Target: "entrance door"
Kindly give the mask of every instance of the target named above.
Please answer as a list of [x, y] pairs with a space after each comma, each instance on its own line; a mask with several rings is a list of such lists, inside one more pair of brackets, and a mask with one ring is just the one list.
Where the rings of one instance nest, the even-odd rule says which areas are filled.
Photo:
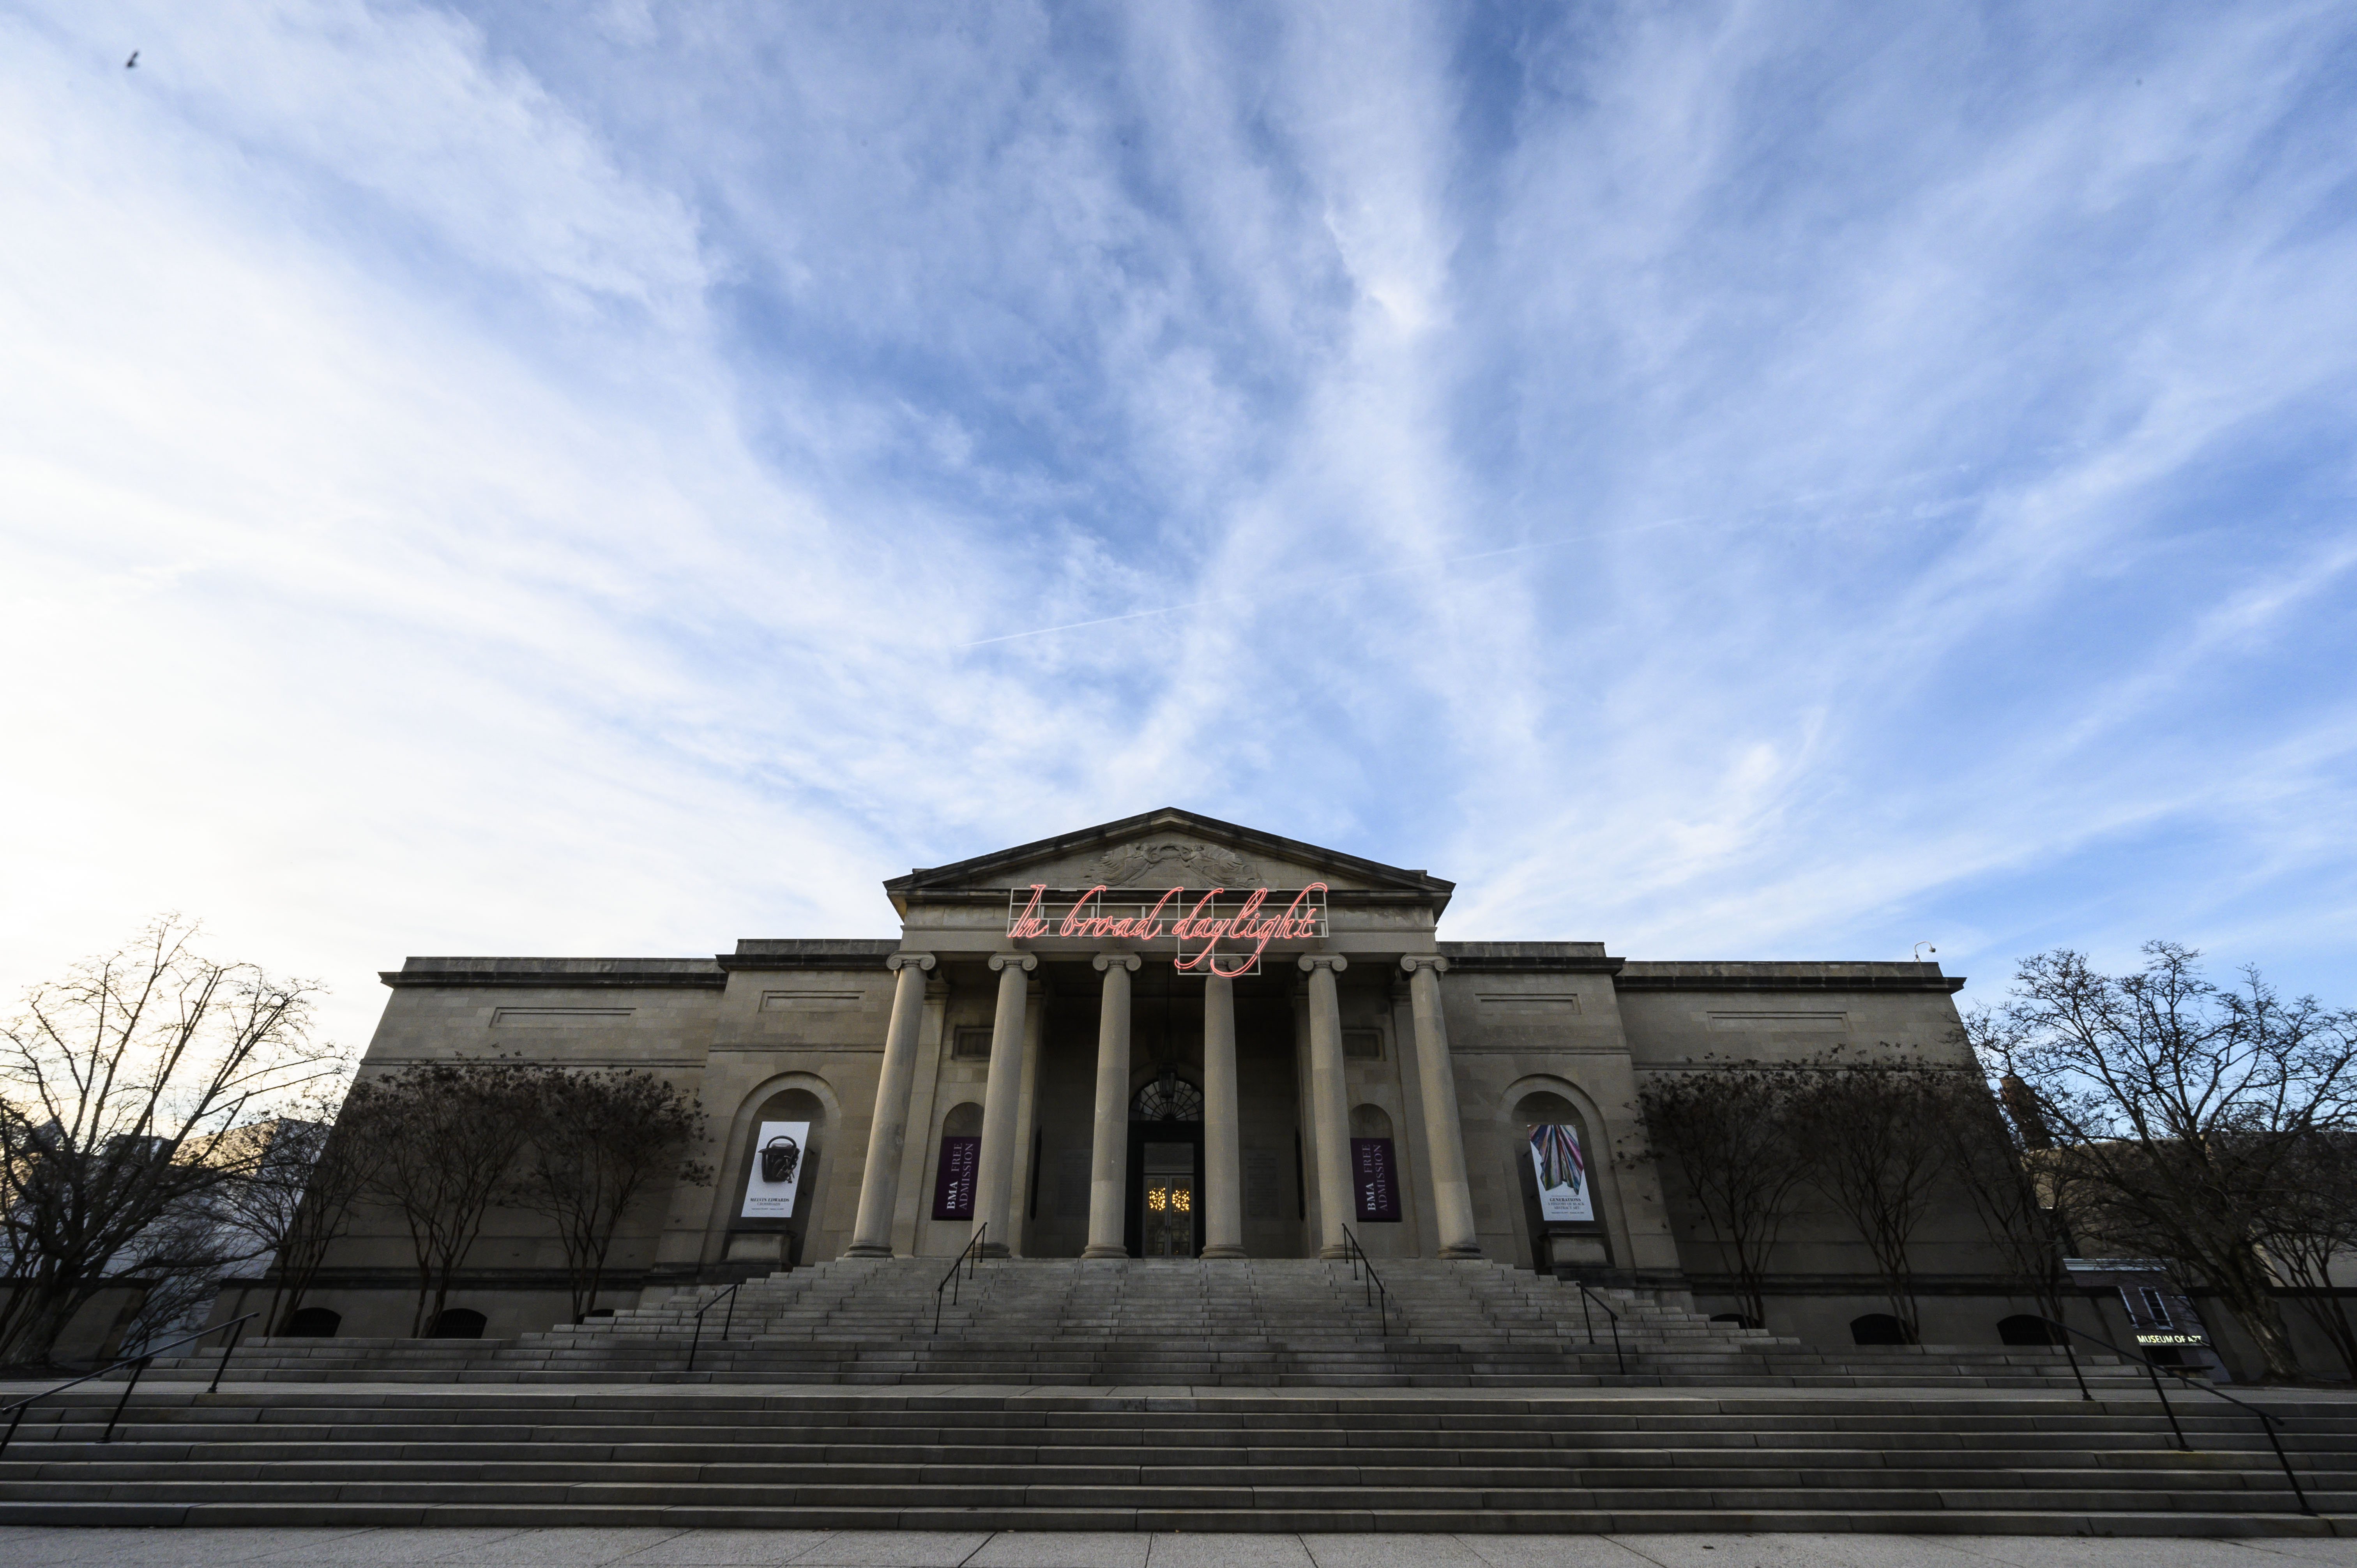
[[1193, 1143], [1146, 1143], [1143, 1150], [1141, 1251], [1143, 1257], [1190, 1258], [1196, 1255], [1197, 1182]]

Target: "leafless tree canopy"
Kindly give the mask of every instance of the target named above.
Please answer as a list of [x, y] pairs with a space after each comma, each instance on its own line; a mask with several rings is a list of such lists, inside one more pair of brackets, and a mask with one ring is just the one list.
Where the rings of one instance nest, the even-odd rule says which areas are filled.
[[[1792, 1219], [1816, 1199], [1846, 1220], [1875, 1258], [1896, 1316], [1912, 1337], [1920, 1329], [1912, 1286], [1915, 1232], [1950, 1183], [1961, 1176], [1996, 1223], [2018, 1220], [2039, 1198], [1988, 1090], [1971, 1073], [1904, 1062], [1823, 1058], [1775, 1067], [1748, 1065], [1658, 1077], [1640, 1093], [1652, 1155], [1675, 1161], [1714, 1239], [1725, 1249], [1746, 1316], [1764, 1323], [1764, 1283], [1771, 1254]], [[2041, 1240], [2033, 1237], [2019, 1246], [2021, 1274], [2044, 1280], [2060, 1273], [2060, 1251], [2031, 1258]]]
[[691, 1098], [649, 1072], [612, 1069], [596, 1072], [547, 1071], [536, 1079], [534, 1116], [522, 1169], [512, 1187], [512, 1202], [551, 1219], [562, 1240], [576, 1322], [593, 1306], [615, 1235], [625, 1211], [659, 1183], [674, 1179], [702, 1186], [712, 1180], [708, 1168], [683, 1161], [683, 1153], [700, 1133], [705, 1118]]
[[353, 1154], [369, 1168], [364, 1196], [394, 1209], [409, 1232], [417, 1273], [418, 1293], [410, 1333], [421, 1336], [439, 1318], [458, 1270], [471, 1250], [533, 1125], [540, 1070], [503, 1062], [452, 1061], [415, 1065], [392, 1075], [358, 1081], [346, 1102], [339, 1133], [361, 1145]]
[[1964, 1036], [1996, 1083], [1995, 1096], [1956, 1094], [1945, 1129], [1947, 1166], [2013, 1280], [2037, 1298], [2046, 1317], [2065, 1323], [2072, 1293], [2063, 1261], [2068, 1250], [2074, 1194], [2067, 1173], [2049, 1153], [2054, 1144], [2026, 1086], [2007, 1073], [1985, 1047], [1989, 1026], [1985, 1012], [1965, 1019]]
[[2327, 1009], [2310, 996], [2287, 1003], [2252, 969], [2231, 989], [2206, 981], [2196, 951], [2173, 943], [2147, 943], [2142, 971], [2115, 977], [2097, 973], [2081, 954], [2062, 949], [2022, 961], [2010, 1001], [1986, 1019], [1985, 1048], [2021, 1083], [2040, 1125], [2056, 1144], [2050, 1156], [2078, 1195], [2087, 1233], [2173, 1257], [2201, 1273], [2253, 1336], [2273, 1377], [2296, 1377], [2299, 1369], [2276, 1297], [2270, 1243], [2282, 1245], [2304, 1203], [2299, 1184], [2342, 1145], [2335, 1140], [2357, 1125], [2357, 1015]]
[[330, 1246], [349, 1231], [354, 1201], [374, 1175], [375, 1145], [367, 1138], [342, 1134], [335, 1124], [343, 1093], [339, 1085], [328, 1092], [307, 1094], [273, 1127], [271, 1144], [248, 1179], [225, 1188], [219, 1204], [230, 1231], [251, 1240], [253, 1255], [270, 1257], [273, 1291], [264, 1319], [270, 1332], [283, 1332], [285, 1321], [299, 1311]]
[[[587, 1072], [509, 1061], [457, 1060], [416, 1066], [354, 1085], [336, 1136], [328, 1142], [329, 1176], [398, 1213], [409, 1233], [419, 1283], [412, 1334], [425, 1333], [440, 1318], [458, 1273], [494, 1208], [522, 1208], [552, 1219], [563, 1248], [576, 1321], [593, 1305], [619, 1223], [629, 1209], [668, 1180], [708, 1182], [709, 1172], [682, 1157], [704, 1122], [692, 1099], [651, 1073], [623, 1069]], [[324, 1222], [307, 1206], [302, 1214], [315, 1230]], [[307, 1237], [323, 1251], [329, 1236]]]
[[186, 1226], [225, 1185], [250, 1176], [269, 1142], [243, 1131], [307, 1086], [343, 1073], [342, 1058], [309, 1033], [316, 984], [272, 976], [250, 964], [214, 961], [192, 951], [193, 925], [167, 917], [122, 950], [82, 961], [58, 982], [36, 987], [0, 1031], [0, 1211], [10, 1293], [0, 1311], [0, 1362], [46, 1361], [72, 1316], [143, 1243], [169, 1250], [168, 1222]]
[[1951, 1168], [1954, 1128], [1986, 1099], [1986, 1090], [1973, 1076], [1953, 1069], [1902, 1065], [1840, 1065], [1815, 1073], [1793, 1099], [1790, 1115], [1812, 1185], [1856, 1230], [1882, 1273], [1889, 1302], [1910, 1343], [1920, 1338], [1920, 1320], [1913, 1288], [1914, 1236]]
[[1744, 1312], [1755, 1325], [1766, 1321], [1762, 1283], [1770, 1252], [1797, 1207], [1808, 1167], [1791, 1120], [1793, 1101], [1807, 1081], [1807, 1074], [1792, 1069], [1752, 1066], [1667, 1075], [1655, 1079], [1641, 1091], [1640, 1103], [1650, 1143], [1649, 1157], [1668, 1157], [1683, 1171], [1702, 1219], [1731, 1264]]

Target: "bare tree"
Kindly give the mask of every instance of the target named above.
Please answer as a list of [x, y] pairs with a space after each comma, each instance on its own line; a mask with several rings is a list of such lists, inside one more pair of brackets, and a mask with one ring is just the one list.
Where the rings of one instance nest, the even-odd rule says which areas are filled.
[[249, 1179], [231, 1186], [221, 1198], [226, 1222], [252, 1242], [253, 1255], [269, 1257], [270, 1305], [264, 1317], [269, 1332], [285, 1332], [285, 1322], [300, 1309], [331, 1245], [349, 1232], [354, 1203], [374, 1175], [378, 1153], [376, 1142], [363, 1135], [339, 1133], [334, 1121], [341, 1093], [309, 1095], [271, 1126], [269, 1142]]
[[[2069, 1247], [2071, 1195], [2068, 1167], [2052, 1155], [2052, 1140], [2023, 1083], [2010, 1075], [2000, 1075], [1995, 1092], [1973, 1093], [1964, 1084], [1942, 1099], [1946, 1164], [2017, 1285], [2037, 1300], [2044, 1316], [2061, 1322], [2072, 1293], [2063, 1260]], [[2002, 1073], [2003, 1044], [1991, 1014], [1980, 1009], [1964, 1018], [1964, 1039], [1988, 1070]]]
[[539, 1079], [531, 1138], [512, 1197], [516, 1205], [551, 1219], [563, 1243], [574, 1321], [580, 1322], [594, 1305], [617, 1230], [627, 1209], [655, 1183], [668, 1178], [705, 1186], [713, 1178], [709, 1168], [683, 1159], [683, 1152], [701, 1133], [705, 1118], [694, 1099], [650, 1072], [613, 1069], [597, 1072], [552, 1072]]
[[46, 1361], [63, 1329], [137, 1240], [245, 1174], [256, 1143], [229, 1135], [308, 1084], [343, 1072], [340, 1056], [309, 1034], [317, 984], [274, 977], [250, 964], [213, 961], [192, 951], [195, 926], [167, 916], [118, 952], [81, 961], [58, 982], [36, 987], [0, 1032], [0, 1215], [5, 1215], [7, 1279], [16, 1286], [0, 1310], [0, 1362]]
[[1650, 1144], [1646, 1157], [1670, 1156], [1681, 1168], [1707, 1228], [1731, 1264], [1742, 1309], [1754, 1325], [1765, 1324], [1763, 1280], [1770, 1254], [1799, 1204], [1806, 1166], [1791, 1113], [1805, 1077], [1789, 1069], [1749, 1066], [1658, 1076], [1645, 1085], [1639, 1097]]
[[2311, 996], [2287, 1004], [2251, 969], [2234, 990], [2222, 989], [2202, 979], [2197, 950], [2158, 940], [2144, 945], [2145, 967], [2133, 975], [2104, 976], [2078, 953], [2062, 949], [2023, 961], [2002, 1017], [2009, 1041], [2007, 1066], [2023, 1082], [2069, 1171], [2104, 1217], [2093, 1223], [2115, 1236], [2130, 1231], [2201, 1273], [2251, 1334], [2272, 1378], [2298, 1377], [2299, 1365], [2272, 1288], [2276, 1273], [2265, 1249], [2272, 1220], [2290, 1196], [2299, 1162], [2316, 1136], [2357, 1126], [2357, 1014], [2327, 1010]]
[[1792, 1118], [1813, 1186], [1850, 1221], [1873, 1256], [1883, 1277], [1893, 1316], [1900, 1321], [1910, 1344], [1920, 1340], [1920, 1321], [1912, 1286], [1912, 1240], [1948, 1165], [1950, 1125], [1960, 1084], [1977, 1095], [1981, 1088], [1953, 1069], [1861, 1064], [1816, 1072], [1793, 1100]]
[[111, 1273], [142, 1280], [145, 1287], [123, 1328], [122, 1353], [135, 1354], [175, 1329], [194, 1330], [218, 1294], [222, 1275], [257, 1257], [259, 1249], [223, 1213], [221, 1201], [230, 1188], [222, 1186], [199, 1194], [145, 1230], [115, 1259]]
[[398, 1211], [410, 1235], [419, 1284], [411, 1334], [420, 1337], [440, 1317], [457, 1271], [479, 1236], [486, 1215], [500, 1196], [531, 1130], [544, 1069], [508, 1063], [462, 1060], [415, 1065], [391, 1076], [356, 1082], [341, 1117], [342, 1133], [368, 1145], [355, 1154], [371, 1165], [364, 1192]]

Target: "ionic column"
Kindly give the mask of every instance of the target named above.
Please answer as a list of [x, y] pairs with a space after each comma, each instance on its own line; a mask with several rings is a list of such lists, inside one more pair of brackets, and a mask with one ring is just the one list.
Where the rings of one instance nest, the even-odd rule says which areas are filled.
[[1009, 1226], [1017, 1106], [1022, 1079], [1028, 973], [1038, 965], [1037, 957], [1023, 952], [993, 955], [988, 963], [1000, 976], [986, 1079], [974, 1211], [976, 1232], [985, 1236], [981, 1256], [1008, 1257], [1012, 1237]]
[[1021, 1256], [1028, 1242], [1028, 1217], [1037, 1208], [1033, 1185], [1040, 1176], [1035, 1164], [1037, 1114], [1045, 1008], [1045, 992], [1036, 975], [1027, 985], [1027, 1007], [1013, 1156], [1015, 1175], [1011, 1193], [1009, 1247], [1014, 1255]]
[[1440, 1257], [1466, 1258], [1480, 1256], [1467, 1174], [1453, 1071], [1437, 977], [1448, 961], [1438, 955], [1408, 955], [1400, 963], [1408, 972], [1422, 1101], [1425, 1111]]
[[1341, 1041], [1336, 972], [1347, 968], [1347, 958], [1338, 953], [1302, 954], [1297, 963], [1309, 976], [1310, 1081], [1316, 1163], [1318, 1176], [1321, 1259], [1347, 1256], [1344, 1229], [1350, 1217], [1353, 1187], [1349, 1160], [1347, 1083]]
[[1208, 1258], [1241, 1258], [1246, 1255], [1242, 1241], [1240, 1132], [1232, 980], [1214, 975], [1204, 981], [1204, 1079], [1205, 1159], [1203, 1206], [1205, 1242], [1201, 1256]]
[[936, 965], [930, 953], [898, 953], [888, 959], [887, 967], [898, 974], [867, 1147], [854, 1237], [845, 1256], [890, 1258], [898, 1171], [904, 1150], [910, 1086], [913, 1080], [925, 999], [925, 973]]
[[1082, 1258], [1126, 1258], [1125, 1224], [1127, 1131], [1130, 1067], [1130, 976], [1142, 963], [1135, 953], [1108, 952], [1096, 955], [1092, 962], [1103, 973], [1097, 1067], [1089, 1230]]

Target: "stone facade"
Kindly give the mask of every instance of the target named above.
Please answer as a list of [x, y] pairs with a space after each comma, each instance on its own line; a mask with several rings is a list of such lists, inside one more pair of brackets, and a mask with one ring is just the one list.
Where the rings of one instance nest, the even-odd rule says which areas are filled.
[[[371, 1075], [425, 1059], [497, 1057], [658, 1070], [693, 1090], [708, 1114], [714, 1185], [666, 1192], [618, 1244], [608, 1305], [856, 1252], [953, 1257], [986, 1220], [992, 1250], [1043, 1258], [1137, 1251], [1146, 1152], [1188, 1187], [1198, 1221], [1188, 1248], [1210, 1256], [1333, 1256], [1344, 1224], [1373, 1257], [1483, 1256], [1653, 1291], [1707, 1311], [1727, 1311], [1722, 1261], [1644, 1145], [1633, 1102], [1648, 1073], [1824, 1054], [1964, 1063], [1951, 979], [1932, 963], [1634, 962], [1589, 941], [1452, 942], [1438, 940], [1451, 883], [1169, 809], [887, 882], [899, 932], [878, 940], [747, 940], [713, 959], [413, 959], [383, 978], [392, 994], [361, 1069]], [[1029, 888], [1114, 888], [1133, 900], [1183, 888], [1171, 916], [1211, 888], [1324, 889], [1323, 934], [1271, 940], [1252, 972], [1222, 980], [1177, 967], [1189, 949], [1169, 936], [1007, 934]], [[1797, 1228], [1781, 1257], [1769, 1327], [1846, 1344], [1849, 1318], [1883, 1305], [1862, 1249], [1821, 1216]], [[545, 1326], [566, 1312], [554, 1244], [528, 1215], [499, 1212], [475, 1250], [456, 1304], [484, 1313], [494, 1336]], [[2007, 1302], [1961, 1207], [1934, 1215], [1921, 1262], [1926, 1339], [1991, 1342]], [[415, 1286], [391, 1216], [364, 1212], [311, 1301], [341, 1314], [347, 1336], [405, 1333]], [[1524, 1130], [1534, 1122], [1575, 1126], [1593, 1185], [1593, 1223], [1541, 1221]], [[791, 1218], [740, 1218], [759, 1122], [809, 1122], [812, 1132]], [[945, 1137], [980, 1139], [974, 1218], [935, 1218], [936, 1176]], [[1398, 1218], [1359, 1218], [1360, 1144], [1387, 1140]], [[1191, 1121], [1140, 1121], [1168, 1091], [1201, 1107]]]

